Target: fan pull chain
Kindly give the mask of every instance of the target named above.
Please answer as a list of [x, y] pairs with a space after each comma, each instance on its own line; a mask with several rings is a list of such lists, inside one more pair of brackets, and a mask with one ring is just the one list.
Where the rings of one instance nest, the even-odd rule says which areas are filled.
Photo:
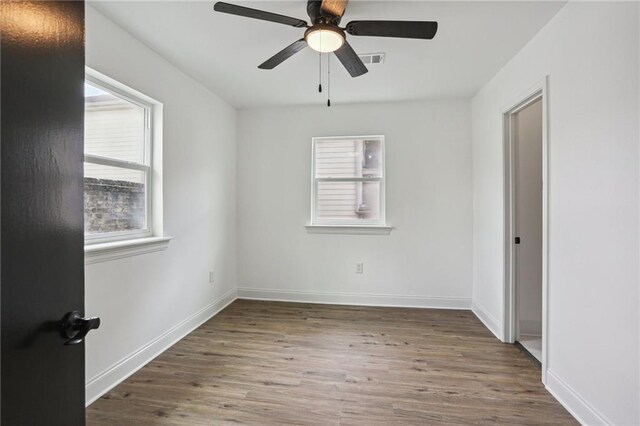
[[319, 52], [319, 84], [318, 89], [319, 93], [322, 93], [322, 54], [323, 53]]
[[330, 96], [331, 98], [331, 78], [330, 59], [331, 55], [330, 52], [327, 56], [327, 62], [328, 78], [327, 82], [328, 90], [328, 94], [327, 107], [331, 106]]
[[320, 43], [319, 58], [319, 84], [318, 89], [319, 93], [322, 93], [322, 53], [321, 48], [322, 38], [320, 38], [319, 43]]

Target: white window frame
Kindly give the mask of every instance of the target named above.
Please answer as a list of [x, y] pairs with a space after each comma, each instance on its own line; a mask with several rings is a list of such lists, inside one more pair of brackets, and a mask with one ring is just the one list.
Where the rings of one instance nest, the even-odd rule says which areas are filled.
[[[334, 227], [338, 228], [343, 227], [349, 228], [366, 227], [386, 227], [386, 209], [385, 200], [386, 186], [385, 135], [365, 135], [363, 136], [345, 136], [313, 137], [311, 151], [311, 224], [307, 228], [322, 227]], [[329, 140], [350, 140], [348, 139], [379, 140], [381, 143], [381, 177], [347, 178], [316, 178], [316, 143]], [[376, 220], [345, 220], [337, 219], [325, 220], [318, 220], [316, 205], [318, 182], [376, 182], [380, 182], [379, 209], [379, 218]]]
[[153, 158], [154, 136], [154, 110], [159, 103], [137, 91], [88, 68], [87, 67], [85, 77], [86, 82], [106, 92], [139, 106], [143, 108], [145, 113], [145, 127], [143, 163], [132, 162], [89, 154], [84, 154], [84, 163], [116, 167], [132, 170], [142, 171], [145, 175], [146, 225], [145, 229], [139, 230], [122, 231], [91, 234], [85, 233], [85, 245], [88, 245], [146, 238], [153, 236], [154, 223], [153, 198]]

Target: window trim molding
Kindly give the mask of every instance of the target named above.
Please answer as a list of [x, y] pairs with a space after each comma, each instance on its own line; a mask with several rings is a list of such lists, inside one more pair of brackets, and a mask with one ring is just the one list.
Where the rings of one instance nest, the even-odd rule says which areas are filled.
[[[379, 134], [377, 135], [358, 135], [336, 136], [324, 136], [312, 137], [311, 152], [311, 207], [310, 222], [307, 226], [308, 233], [353, 233], [353, 230], [350, 232], [344, 232], [352, 228], [359, 231], [364, 228], [373, 229], [393, 229], [386, 224], [386, 139], [384, 135]], [[323, 140], [340, 140], [343, 139], [376, 139], [382, 141], [381, 154], [382, 160], [381, 177], [353, 178], [316, 178], [315, 161], [315, 154], [316, 142]], [[340, 220], [318, 221], [316, 207], [317, 182], [324, 181], [364, 182], [375, 181], [380, 182], [380, 188], [379, 211], [380, 216], [378, 220]], [[322, 228], [335, 228], [338, 232], [316, 232]], [[365, 232], [355, 232], [358, 233], [367, 233]]]
[[363, 235], [389, 235], [394, 228], [394, 227], [387, 225], [332, 225], [314, 225], [310, 224], [305, 226], [307, 233], [312, 234], [340, 234]]
[[89, 163], [106, 165], [142, 171], [145, 175], [146, 207], [147, 216], [145, 230], [122, 231], [96, 234], [84, 234], [85, 247], [92, 246], [101, 246], [116, 242], [138, 242], [142, 239], [148, 239], [163, 238], [162, 219], [162, 175], [161, 171], [162, 133], [162, 120], [163, 104], [156, 100], [126, 85], [91, 68], [85, 66], [85, 80], [90, 84], [94, 85], [127, 101], [144, 108], [146, 125], [144, 155], [144, 164], [108, 158], [90, 154], [84, 154], [84, 161]]
[[145, 238], [140, 238], [90, 244], [85, 245], [84, 250], [84, 257], [85, 265], [87, 265], [120, 259], [132, 256], [160, 251], [167, 249], [172, 237], [147, 237]]

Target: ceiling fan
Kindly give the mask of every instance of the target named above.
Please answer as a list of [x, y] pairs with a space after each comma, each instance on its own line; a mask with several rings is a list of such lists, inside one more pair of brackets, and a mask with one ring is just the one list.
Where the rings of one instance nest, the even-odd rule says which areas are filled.
[[291, 17], [222, 2], [215, 3], [214, 11], [278, 23], [299, 28], [306, 28], [304, 37], [291, 44], [260, 65], [260, 69], [272, 69], [308, 46], [321, 53], [334, 53], [353, 78], [364, 74], [368, 71], [365, 65], [347, 41], [345, 32], [352, 36], [368, 36], [425, 39], [432, 39], [436, 34], [439, 23], [432, 21], [352, 21], [342, 28], [338, 25], [344, 14], [348, 0], [307, 0], [307, 13], [313, 25], [308, 25], [306, 21]]

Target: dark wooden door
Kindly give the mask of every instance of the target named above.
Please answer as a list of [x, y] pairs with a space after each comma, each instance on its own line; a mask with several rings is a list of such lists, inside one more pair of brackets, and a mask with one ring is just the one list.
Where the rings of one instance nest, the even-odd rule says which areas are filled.
[[0, 415], [2, 425], [84, 425], [84, 382], [85, 373], [84, 344], [66, 345], [60, 331], [60, 320], [68, 311], [84, 312], [83, 209], [83, 110], [84, 54], [84, 2], [26, 2], [1, 0], [1, 96], [0, 268], [1, 292], [0, 315], [1, 336]]

